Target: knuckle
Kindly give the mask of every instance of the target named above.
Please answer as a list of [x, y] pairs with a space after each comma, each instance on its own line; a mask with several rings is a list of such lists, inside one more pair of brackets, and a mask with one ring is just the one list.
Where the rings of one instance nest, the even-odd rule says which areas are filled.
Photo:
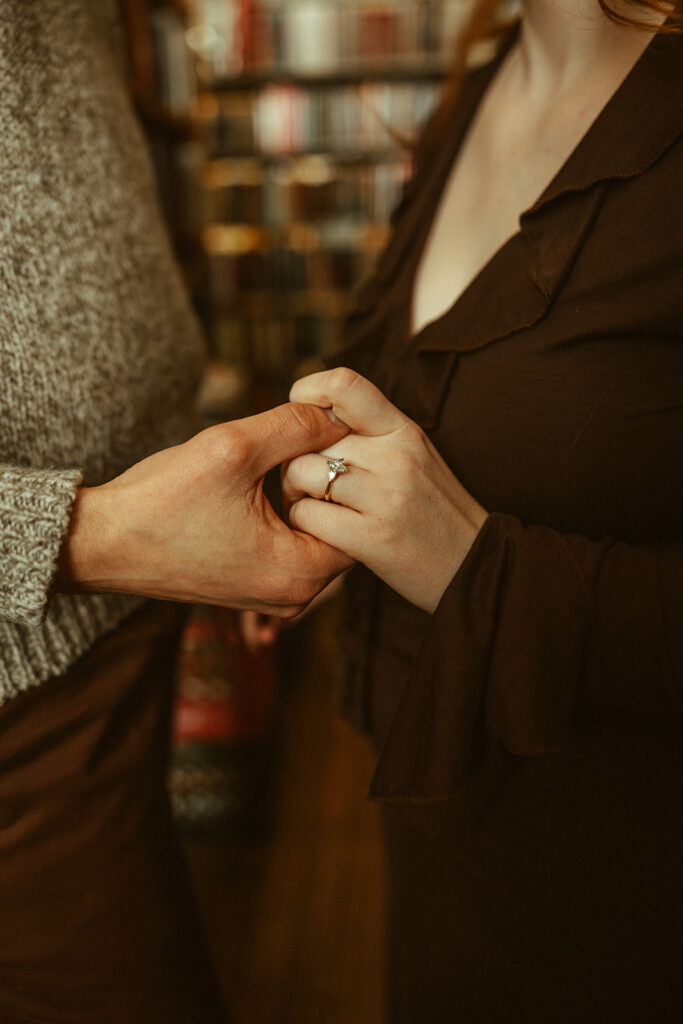
[[296, 497], [296, 493], [299, 489], [295, 485], [292, 489], [296, 498], [297, 499], [291, 502], [288, 512], [289, 525], [296, 529], [300, 528], [302, 524], [302, 513], [300, 497]]
[[304, 466], [301, 461], [301, 457], [290, 461], [286, 470], [282, 476], [282, 483], [283, 489], [290, 491], [300, 491], [302, 485], [304, 474]]
[[362, 378], [357, 372], [347, 367], [342, 366], [332, 369], [329, 373], [329, 390], [334, 393], [341, 394], [348, 392], [358, 385]]
[[426, 435], [420, 425], [412, 419], [406, 419], [404, 425], [404, 429], [412, 442], [418, 442], [426, 440]]
[[206, 452], [212, 463], [217, 465], [224, 469], [236, 469], [244, 465], [253, 454], [253, 445], [247, 435], [237, 423], [217, 425], [204, 431], [204, 443]]
[[431, 443], [423, 430], [416, 424], [412, 424], [412, 439], [415, 452], [417, 457], [424, 459], [426, 455], [430, 453], [432, 449]]
[[391, 459], [393, 475], [395, 480], [403, 481], [409, 479], [412, 474], [414, 474], [419, 464], [419, 460], [416, 452], [409, 448], [403, 448], [394, 452]]

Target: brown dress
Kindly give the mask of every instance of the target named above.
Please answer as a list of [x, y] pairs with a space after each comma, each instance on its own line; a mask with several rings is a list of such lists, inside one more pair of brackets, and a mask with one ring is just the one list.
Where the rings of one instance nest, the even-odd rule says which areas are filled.
[[657, 36], [538, 201], [521, 217], [520, 230], [496, 253], [450, 310], [410, 338], [410, 305], [416, 264], [455, 155], [497, 63], [471, 76], [447, 137], [428, 126], [419, 148], [416, 174], [395, 216], [393, 237], [352, 321], [350, 345], [339, 360], [369, 377], [425, 430], [465, 487], [492, 514], [432, 617], [414, 608], [361, 568], [349, 578], [345, 714], [371, 734], [380, 756], [371, 794], [382, 803], [390, 870], [389, 1021], [416, 1024], [625, 1024], [672, 1024], [683, 1020], [682, 790], [683, 662], [683, 37]]

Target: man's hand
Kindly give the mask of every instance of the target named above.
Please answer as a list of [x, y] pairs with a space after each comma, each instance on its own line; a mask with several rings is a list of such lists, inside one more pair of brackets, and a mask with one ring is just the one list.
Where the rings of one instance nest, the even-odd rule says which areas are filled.
[[93, 592], [116, 591], [187, 602], [199, 602], [249, 609], [289, 617], [299, 613], [330, 580], [349, 566], [352, 559], [310, 535], [290, 530], [278, 517], [263, 494], [263, 477], [269, 469], [298, 455], [331, 445], [347, 433], [347, 428], [334, 423], [323, 410], [304, 404], [288, 404], [253, 417], [209, 428], [183, 444], [151, 455], [108, 483], [79, 491], [56, 582], [58, 589]]

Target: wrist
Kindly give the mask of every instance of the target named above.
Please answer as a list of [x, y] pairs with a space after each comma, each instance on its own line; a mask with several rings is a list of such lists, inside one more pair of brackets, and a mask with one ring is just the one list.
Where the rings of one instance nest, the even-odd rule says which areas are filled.
[[104, 487], [80, 487], [76, 493], [68, 529], [61, 548], [55, 580], [55, 589], [65, 592], [88, 592], [125, 590], [121, 580], [117, 580], [118, 572], [115, 555], [122, 547], [116, 540], [113, 518], [108, 514], [108, 498]]
[[452, 551], [453, 558], [447, 561], [442, 559], [440, 564], [443, 568], [441, 573], [437, 571], [433, 574], [434, 585], [422, 607], [431, 614], [435, 612], [445, 592], [459, 572], [476, 541], [482, 528], [488, 517], [488, 513], [480, 506], [474, 504], [468, 511], [467, 517], [463, 517], [459, 523]]

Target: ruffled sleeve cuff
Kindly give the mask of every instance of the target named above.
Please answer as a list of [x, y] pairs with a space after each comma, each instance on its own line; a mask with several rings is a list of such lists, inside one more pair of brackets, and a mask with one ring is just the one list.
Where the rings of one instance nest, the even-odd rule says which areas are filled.
[[570, 544], [553, 530], [526, 526], [512, 516], [496, 513], [490, 514], [468, 556], [441, 599], [413, 667], [377, 767], [369, 795], [377, 799], [395, 801], [438, 801], [457, 797], [487, 759], [493, 745], [519, 755], [539, 755], [560, 749], [568, 735], [578, 694], [591, 613], [591, 597]]
[[0, 618], [28, 626], [38, 626], [44, 616], [61, 545], [67, 529], [76, 491], [82, 479], [78, 470], [47, 470], [0, 465]]

